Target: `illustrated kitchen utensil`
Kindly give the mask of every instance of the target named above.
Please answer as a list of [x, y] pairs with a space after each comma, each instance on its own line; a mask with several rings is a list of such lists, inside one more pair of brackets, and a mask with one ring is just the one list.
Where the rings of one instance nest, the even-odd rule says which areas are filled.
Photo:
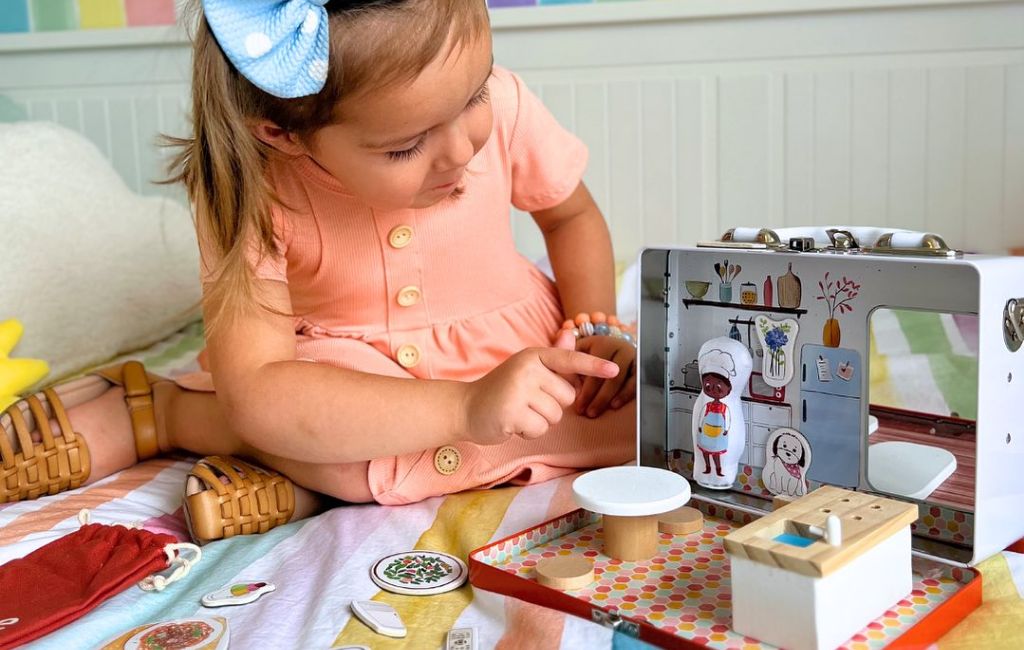
[[780, 307], [789, 308], [799, 308], [802, 300], [802, 283], [799, 277], [794, 274], [792, 267], [792, 263], [790, 263], [786, 274], [778, 278], [777, 283], [778, 292], [777, 299]]
[[730, 279], [730, 281], [736, 278], [740, 273], [742, 269], [741, 265], [738, 264], [733, 267], [732, 273]]

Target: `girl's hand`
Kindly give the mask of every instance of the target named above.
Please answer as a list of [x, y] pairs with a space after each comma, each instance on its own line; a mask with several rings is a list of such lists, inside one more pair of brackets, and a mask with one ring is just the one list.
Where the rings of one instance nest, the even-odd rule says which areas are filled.
[[619, 369], [618, 374], [611, 378], [598, 378], [593, 376], [585, 378], [575, 403], [576, 412], [591, 418], [601, 416], [608, 408], [617, 409], [627, 404], [635, 398], [636, 388], [635, 370], [636, 348], [628, 342], [617, 337], [595, 335], [579, 339], [577, 350], [615, 363]]
[[486, 445], [503, 443], [515, 434], [527, 439], [540, 437], [561, 420], [564, 409], [572, 405], [577, 395], [574, 386], [566, 377], [585, 376], [600, 381], [614, 377], [620, 370], [615, 364], [573, 349], [574, 340], [570, 332], [564, 332], [559, 338], [554, 348], [530, 348], [517, 353], [479, 380], [468, 384], [464, 405], [467, 431], [470, 441]]

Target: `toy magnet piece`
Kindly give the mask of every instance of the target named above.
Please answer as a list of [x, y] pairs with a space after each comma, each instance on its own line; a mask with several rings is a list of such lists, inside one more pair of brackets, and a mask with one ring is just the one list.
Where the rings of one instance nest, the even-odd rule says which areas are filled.
[[405, 638], [407, 630], [395, 609], [391, 606], [385, 603], [373, 601], [352, 601], [350, 607], [354, 615], [374, 631], [379, 634], [395, 638]]
[[204, 595], [201, 600], [204, 607], [212, 608], [216, 607], [242, 605], [252, 603], [265, 594], [273, 591], [277, 588], [274, 584], [262, 581], [242, 582], [232, 584], [221, 589]]
[[196, 618], [175, 620], [140, 626], [103, 645], [101, 650], [149, 650], [155, 648], [170, 650], [227, 650], [229, 642], [229, 633], [227, 620], [222, 617], [198, 617]]
[[445, 650], [476, 650], [475, 634], [474, 628], [456, 628], [451, 630], [447, 633]]
[[370, 574], [372, 581], [383, 590], [405, 595], [433, 595], [455, 590], [464, 584], [468, 576], [468, 569], [463, 561], [453, 556], [438, 552], [417, 550], [389, 555], [381, 558], [371, 568]]
[[812, 456], [810, 444], [800, 432], [791, 428], [783, 427], [775, 430], [770, 434], [766, 442], [766, 460], [761, 476], [765, 488], [774, 495], [797, 497], [807, 494], [806, 477], [810, 467]]
[[595, 470], [578, 477], [573, 484], [574, 498], [581, 507], [603, 515], [604, 554], [612, 558], [627, 561], [648, 559], [656, 554], [658, 542], [658, 515], [685, 505], [690, 499], [690, 487], [686, 479], [671, 471], [650, 467], [624, 466]]
[[746, 443], [746, 431], [740, 395], [751, 374], [752, 360], [749, 348], [725, 336], [706, 341], [698, 352], [698, 365], [701, 378], [701, 392], [694, 406], [692, 422], [692, 431], [694, 454], [693, 480], [704, 487], [723, 490], [730, 488], [736, 480], [739, 460], [744, 452]]
[[765, 383], [774, 388], [780, 388], [785, 386], [792, 380], [796, 365], [794, 354], [799, 325], [795, 319], [774, 320], [763, 315], [757, 315], [754, 320], [758, 339], [764, 351], [762, 371], [762, 376]]

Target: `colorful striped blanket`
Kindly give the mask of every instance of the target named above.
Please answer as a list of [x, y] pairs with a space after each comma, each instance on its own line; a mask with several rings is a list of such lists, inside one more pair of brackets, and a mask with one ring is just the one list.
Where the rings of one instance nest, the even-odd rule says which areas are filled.
[[[133, 587], [111, 599], [79, 621], [32, 644], [31, 648], [91, 648], [139, 624], [198, 614], [202, 595], [243, 578], [275, 582], [278, 591], [250, 605], [216, 611], [230, 620], [232, 648], [330, 648], [359, 643], [374, 648], [440, 648], [449, 628], [474, 627], [480, 649], [627, 648], [641, 645], [593, 623], [468, 586], [441, 596], [421, 597], [399, 596], [380, 591], [369, 578], [369, 567], [382, 555], [415, 548], [439, 550], [463, 557], [476, 548], [573, 509], [570, 476], [537, 486], [469, 492], [402, 507], [344, 506], [261, 535], [239, 537], [205, 546], [203, 559], [183, 581], [160, 593], [147, 593]], [[86, 507], [98, 523], [139, 522], [146, 528], [186, 538], [181, 512], [181, 496], [186, 474], [194, 459], [166, 458], [143, 463], [82, 489], [33, 501], [0, 507], [0, 563], [22, 556], [78, 527], [77, 514]], [[1006, 551], [982, 563], [985, 603], [939, 643], [938, 648], [1024, 648], [1024, 556]], [[193, 369], [202, 341], [201, 328], [197, 325], [138, 355], [152, 371], [168, 375]], [[407, 640], [393, 640], [375, 634], [352, 616], [347, 605], [354, 599], [376, 599], [395, 605], [410, 631]], [[901, 364], [914, 353], [890, 344], [895, 338], [880, 329], [874, 334], [887, 343], [879, 350], [887, 369], [877, 385], [903, 391]], [[967, 415], [970, 406], [955, 406]]]

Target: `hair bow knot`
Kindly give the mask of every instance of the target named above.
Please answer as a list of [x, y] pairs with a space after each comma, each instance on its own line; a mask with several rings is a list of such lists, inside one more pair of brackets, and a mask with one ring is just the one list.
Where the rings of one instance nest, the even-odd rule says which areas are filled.
[[282, 98], [294, 98], [315, 94], [323, 88], [327, 76], [329, 48], [327, 12], [324, 6], [328, 0], [203, 0], [204, 15], [222, 50], [238, 71], [257, 87], [272, 95]]

